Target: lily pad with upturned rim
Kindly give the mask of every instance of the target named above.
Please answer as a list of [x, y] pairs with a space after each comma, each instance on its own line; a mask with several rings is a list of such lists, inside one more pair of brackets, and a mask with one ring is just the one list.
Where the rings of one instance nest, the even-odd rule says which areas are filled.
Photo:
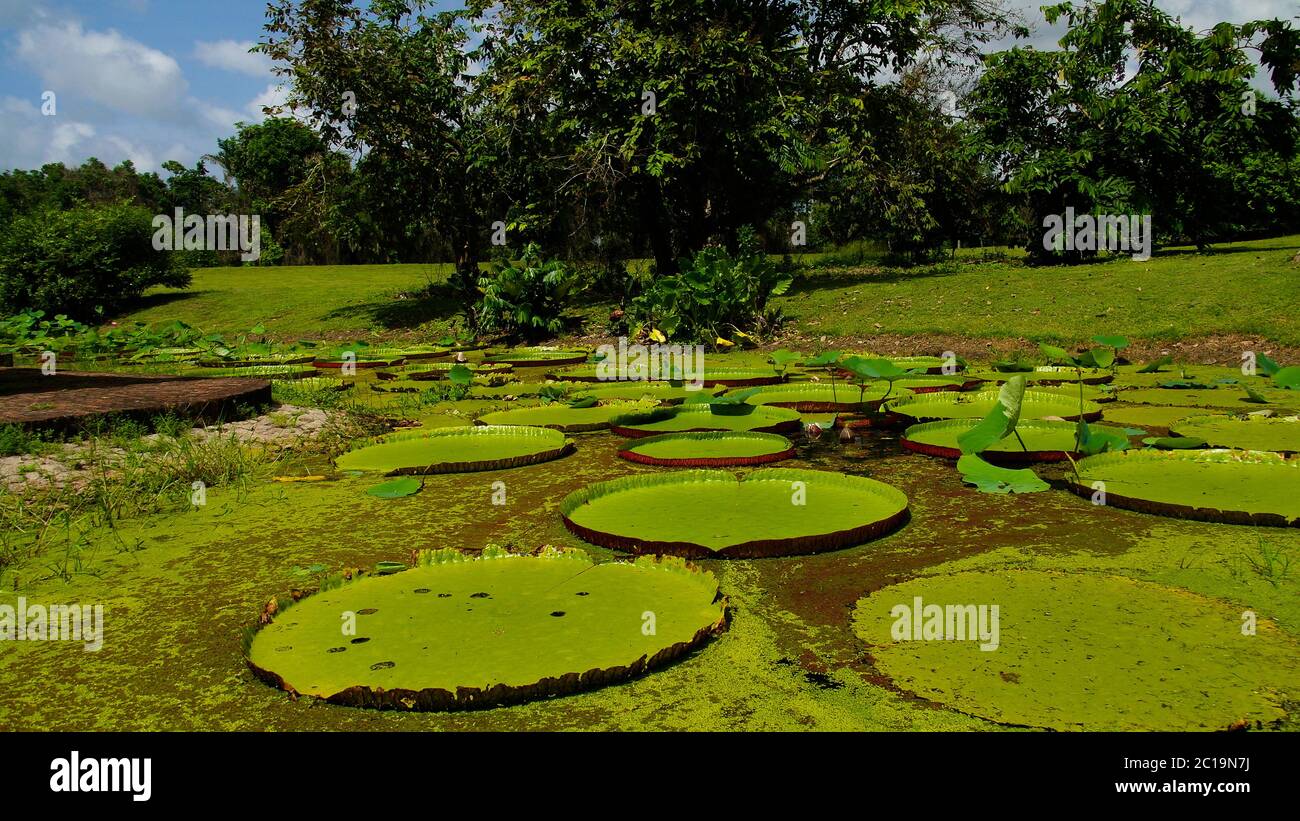
[[1300, 528], [1300, 459], [1287, 459], [1278, 454], [1254, 451], [1211, 450], [1162, 450], [1147, 449], [1091, 456], [1077, 462], [1078, 477], [1068, 479], [1068, 488], [1082, 496], [1091, 498], [1098, 488], [1093, 485], [1101, 481], [1107, 505], [1154, 514], [1202, 521]]
[[716, 432], [674, 433], [636, 439], [624, 446], [618, 453], [620, 458], [637, 463], [671, 467], [694, 468], [766, 464], [790, 458], [796, 454], [793, 444], [782, 435], [767, 433], [724, 431]]
[[726, 407], [722, 412], [716, 412], [716, 406], [697, 404], [686, 404], [678, 406], [619, 416], [610, 420], [610, 429], [614, 434], [628, 438], [638, 438], [657, 434], [712, 431], [751, 431], [773, 433], [797, 433], [803, 428], [799, 412], [791, 409], [766, 406], [743, 405]]
[[[594, 564], [585, 551], [549, 548], [535, 555], [515, 555], [490, 547], [477, 559], [452, 550], [425, 551], [409, 570], [323, 585], [319, 592], [276, 611], [270, 623], [245, 635], [247, 665], [263, 680], [286, 691], [344, 705], [405, 710], [455, 710], [483, 708], [587, 690], [632, 678], [689, 653], [727, 628], [726, 602], [713, 575], [670, 556]], [[356, 631], [347, 636], [340, 628], [340, 614], [352, 614]], [[647, 614], [653, 619], [653, 630], [646, 630]]]
[[494, 364], [504, 364], [519, 368], [547, 366], [559, 366], [586, 362], [589, 356], [585, 351], [534, 349], [523, 349], [484, 354], [483, 363]]
[[776, 407], [792, 408], [802, 413], [817, 413], [871, 411], [878, 409], [882, 401], [888, 398], [912, 396], [911, 391], [890, 386], [885, 382], [869, 384], [859, 400], [860, 393], [858, 387], [853, 385], [801, 382], [767, 386], [750, 395], [746, 400], [749, 404]]
[[[962, 393], [946, 392], [908, 397], [895, 402], [891, 400], [887, 406], [891, 412], [918, 422], [948, 419], [982, 419], [998, 402], [998, 391], [981, 391], [974, 393]], [[1071, 400], [1061, 394], [1028, 390], [1024, 394], [1020, 417], [1026, 420], [1054, 416], [1067, 420], [1078, 419], [1080, 407], [1078, 400]], [[1085, 401], [1083, 407], [1085, 421], [1095, 421], [1101, 417], [1101, 409], [1096, 403]]]
[[[1294, 664], [1300, 646], [1271, 620], [1259, 618], [1255, 636], [1242, 636], [1241, 608], [1186, 591], [1121, 577], [1005, 569], [929, 576], [878, 589], [857, 602], [852, 619], [854, 633], [868, 645], [873, 666], [903, 691], [998, 723], [1060, 730], [1162, 731], [1223, 730], [1244, 722], [1273, 722], [1286, 717], [1285, 704], [1300, 695], [1300, 669]], [[998, 606], [997, 648], [982, 651], [980, 638], [961, 638], [953, 618], [953, 638], [947, 638], [947, 609], [986, 606], [986, 628], [991, 628], [991, 606]], [[937, 606], [942, 627], [925, 640], [926, 607]], [[919, 640], [914, 625], [918, 597], [921, 609]], [[978, 619], [978, 610], [963, 610]]]
[[573, 442], [557, 431], [519, 426], [467, 426], [403, 431], [377, 438], [368, 445], [339, 456], [335, 461], [340, 470], [374, 471], [392, 475], [415, 475], [498, 470], [534, 464], [561, 457], [573, 451]]
[[565, 525], [582, 539], [604, 547], [638, 553], [666, 553], [696, 557], [747, 558], [815, 553], [861, 544], [884, 535], [899, 527], [908, 517], [908, 499], [901, 490], [866, 477], [806, 469], [761, 468], [739, 477], [727, 471], [692, 470], [626, 477], [599, 483], [569, 494], [560, 505]]
[[[1077, 423], [1040, 420], [1019, 421], [1015, 429], [1021, 438], [1011, 434], [980, 452], [987, 461], [996, 464], [1025, 464], [1062, 461], [1068, 456], [1077, 457], [1076, 445]], [[959, 436], [977, 426], [979, 419], [954, 419], [919, 424], [908, 427], [899, 442], [909, 450], [946, 459], [958, 459], [962, 454], [958, 441]], [[1108, 427], [1107, 430], [1123, 433], [1121, 429]]]
[[566, 403], [554, 403], [487, 413], [477, 419], [475, 424], [504, 426], [521, 425], [549, 428], [569, 433], [600, 431], [609, 428], [612, 420], [637, 411], [644, 411], [658, 406], [656, 401], [625, 401], [611, 400], [600, 402], [590, 407], [574, 407]]
[[1178, 436], [1200, 438], [1213, 447], [1276, 452], [1290, 454], [1300, 453], [1300, 417], [1286, 417], [1281, 418], [1256, 416], [1238, 417], [1204, 415], [1185, 418], [1171, 425], [1170, 430]]

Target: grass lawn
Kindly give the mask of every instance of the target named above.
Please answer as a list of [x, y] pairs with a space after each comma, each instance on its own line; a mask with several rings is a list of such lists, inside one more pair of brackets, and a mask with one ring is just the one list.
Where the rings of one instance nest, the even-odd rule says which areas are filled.
[[157, 288], [146, 294], [144, 306], [117, 321], [138, 321], [159, 324], [178, 319], [210, 332], [242, 332], [261, 321], [277, 339], [343, 337], [378, 330], [399, 330], [429, 323], [432, 331], [449, 324], [455, 310], [437, 304], [440, 300], [415, 297], [429, 285], [444, 283], [454, 268], [449, 264], [405, 264], [389, 265], [234, 267], [195, 269], [189, 289]]
[[[962, 261], [902, 269], [874, 265], [806, 268], [789, 294], [776, 301], [792, 321], [790, 327], [811, 336], [936, 335], [1074, 343], [1098, 333], [1122, 333], [1136, 340], [1165, 341], [1227, 335], [1255, 336], [1284, 346], [1300, 346], [1300, 267], [1289, 261], [1300, 246], [1300, 235], [1220, 245], [1213, 254], [1198, 254], [1190, 249], [1167, 249], [1144, 263], [1124, 258], [1081, 266], [1028, 267], [1017, 261], [997, 262]], [[426, 337], [443, 336], [458, 314], [454, 302], [441, 287], [452, 269], [446, 264], [244, 267], [197, 269], [189, 290], [157, 289], [146, 296], [146, 306], [124, 318], [159, 324], [177, 318], [209, 331], [240, 332], [261, 321], [276, 338], [337, 338], [417, 330]], [[602, 333], [610, 305], [591, 302], [582, 309], [588, 333]]]
[[1096, 333], [1120, 333], [1135, 339], [1170, 340], [1219, 335], [1259, 336], [1286, 346], [1300, 346], [1300, 267], [1289, 261], [1300, 246], [1300, 235], [1219, 246], [1214, 254], [1200, 255], [1188, 249], [1171, 249], [1143, 263], [1126, 258], [1080, 266], [1027, 267], [1017, 263], [963, 263], [907, 269], [833, 268], [811, 272], [779, 303], [798, 329], [831, 337], [883, 334], [914, 335], [932, 334], [1072, 343], [1086, 340]]

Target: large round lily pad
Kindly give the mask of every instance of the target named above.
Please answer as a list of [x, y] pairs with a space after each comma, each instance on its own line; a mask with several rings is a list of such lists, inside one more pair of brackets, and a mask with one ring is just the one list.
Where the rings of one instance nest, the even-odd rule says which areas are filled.
[[1256, 392], [1265, 398], [1271, 404], [1263, 405], [1252, 402], [1242, 386], [1226, 385], [1215, 388], [1178, 389], [1170, 388], [1136, 388], [1119, 390], [1118, 401], [1136, 404], [1176, 406], [1190, 408], [1226, 408], [1244, 412], [1254, 411], [1264, 407], [1279, 409], [1300, 407], [1300, 396], [1278, 389], [1262, 387], [1255, 387]]
[[679, 406], [617, 416], [610, 421], [610, 428], [616, 434], [630, 439], [664, 433], [704, 431], [753, 431], [775, 433], [797, 433], [803, 428], [798, 411], [785, 408], [747, 405], [735, 406], [716, 406], [704, 404], [687, 404]]
[[785, 377], [777, 374], [770, 368], [722, 368], [706, 366], [703, 370], [702, 379], [704, 386], [746, 387], [777, 384], [783, 382]]
[[1167, 429], [1176, 422], [1189, 416], [1200, 415], [1205, 412], [1185, 407], [1172, 407], [1153, 405], [1121, 405], [1106, 407], [1105, 414], [1107, 422], [1121, 425]]
[[623, 459], [643, 464], [688, 468], [715, 467], [764, 464], [788, 459], [795, 455], [794, 445], [782, 435], [768, 433], [727, 431], [666, 434], [636, 439], [617, 453]]
[[724, 389], [720, 387], [706, 388], [695, 388], [685, 385], [676, 385], [664, 382], [635, 381], [637, 382], [587, 383], [573, 383], [569, 385], [571, 398], [583, 395], [593, 396], [599, 399], [621, 399], [634, 400], [649, 399], [664, 403], [676, 404], [692, 398], [714, 395]]
[[1199, 438], [1214, 447], [1277, 452], [1291, 454], [1300, 453], [1300, 417], [1271, 418], [1259, 416], [1234, 417], [1201, 415], [1183, 419], [1170, 426], [1171, 432], [1183, 437]]
[[908, 514], [908, 497], [894, 487], [869, 478], [815, 470], [763, 468], [739, 478], [730, 472], [699, 470], [632, 476], [599, 483], [569, 494], [560, 505], [566, 526], [582, 538], [597, 545], [638, 553], [666, 553], [696, 557], [748, 558], [812, 553], [857, 545], [885, 534], [903, 524]]
[[[686, 654], [726, 628], [726, 604], [714, 576], [672, 557], [595, 565], [584, 551], [548, 549], [525, 557], [490, 548], [477, 560], [451, 550], [426, 551], [411, 569], [330, 586], [274, 614], [272, 621], [246, 638], [247, 663], [262, 679], [291, 692], [345, 705], [414, 710], [451, 710], [488, 707], [591, 689], [633, 677]], [[356, 629], [345, 633], [350, 616]]]
[[452, 368], [459, 365], [467, 368], [474, 374], [478, 375], [501, 374], [509, 373], [514, 369], [508, 364], [439, 362], [426, 364], [408, 365], [400, 374], [407, 379], [419, 381], [428, 380], [438, 380], [447, 378]]
[[[1022, 464], [1061, 461], [1070, 456], [1077, 456], [1076, 447], [1077, 423], [1039, 420], [1027, 420], [1019, 423], [1015, 431], [1019, 436], [1008, 436], [982, 451], [982, 456], [988, 461], [998, 464]], [[949, 459], [956, 459], [963, 455], [957, 438], [977, 426], [981, 420], [973, 419], [956, 419], [917, 424], [907, 428], [901, 440], [903, 447], [917, 452]], [[1121, 429], [1105, 428], [1121, 434]]]
[[866, 390], [861, 394], [856, 386], [842, 383], [837, 384], [802, 382], [767, 386], [746, 398], [749, 404], [791, 408], [803, 413], [843, 412], [868, 411], [877, 409], [886, 396], [900, 398], [911, 395], [910, 391], [896, 387], [891, 389], [887, 382], [868, 384]]
[[394, 433], [378, 438], [369, 445], [339, 456], [335, 463], [342, 470], [378, 471], [391, 475], [452, 473], [513, 468], [547, 461], [572, 453], [574, 446], [562, 433], [550, 429], [515, 426], [464, 426], [427, 430], [419, 429]]
[[582, 363], [588, 359], [588, 354], [582, 351], [543, 349], [521, 349], [485, 354], [482, 361], [491, 364], [505, 364], [517, 367], [555, 366]]
[[523, 425], [550, 428], [566, 432], [587, 432], [603, 430], [609, 427], [612, 419], [634, 412], [647, 410], [658, 406], [654, 400], [642, 401], [630, 401], [608, 400], [589, 407], [572, 407], [566, 402], [555, 402], [550, 404], [516, 408], [484, 414], [477, 421], [480, 425]]
[[[890, 411], [916, 421], [935, 421], [945, 419], [981, 419], [991, 411], [998, 402], [998, 391], [981, 391], [970, 393], [945, 392], [919, 395], [889, 401], [887, 406]], [[1078, 419], [1080, 406], [1077, 399], [1072, 400], [1058, 393], [1030, 390], [1025, 392], [1021, 410], [1021, 419], [1040, 419], [1051, 416], [1069, 420]], [[1091, 422], [1101, 417], [1101, 410], [1097, 403], [1083, 402], [1084, 419]]]
[[[926, 577], [879, 589], [856, 603], [853, 631], [869, 645], [874, 665], [901, 689], [967, 713], [1007, 724], [1065, 730], [1220, 730], [1245, 722], [1273, 722], [1285, 717], [1283, 704], [1300, 696], [1300, 645], [1268, 619], [1258, 620], [1255, 635], [1242, 635], [1242, 609], [1184, 591], [1119, 577], [1003, 569]], [[977, 635], [979, 606], [985, 606], [985, 639], [959, 637]], [[959, 614], [976, 617], [970, 631], [957, 631]], [[992, 640], [992, 606], [998, 607], [997, 638]], [[953, 609], [951, 640], [947, 637], [949, 607]]]
[[1097, 455], [1078, 461], [1078, 479], [1070, 482], [1072, 491], [1091, 498], [1099, 489], [1105, 492], [1107, 505], [1180, 518], [1240, 524], [1300, 527], [1300, 459], [1287, 459], [1275, 453], [1222, 450], [1144, 450]]

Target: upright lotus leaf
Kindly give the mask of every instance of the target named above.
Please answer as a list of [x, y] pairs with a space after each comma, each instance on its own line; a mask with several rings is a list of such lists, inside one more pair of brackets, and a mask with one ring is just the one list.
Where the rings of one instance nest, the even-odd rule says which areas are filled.
[[868, 381], [881, 380], [892, 381], [904, 376], [913, 374], [913, 371], [904, 370], [887, 359], [873, 359], [857, 356], [849, 356], [840, 361], [839, 366], [851, 373], [861, 381]]
[[1041, 479], [1030, 469], [1011, 469], [994, 466], [974, 454], [965, 454], [958, 459], [957, 466], [965, 483], [975, 486], [980, 492], [996, 494], [1041, 492], [1049, 489], [1049, 485]]
[[1162, 367], [1172, 364], [1173, 360], [1172, 356], [1165, 355], [1149, 363], [1138, 370], [1137, 373], [1145, 374], [1158, 373]]
[[1075, 359], [1075, 363], [1083, 367], [1108, 368], [1115, 362], [1115, 352], [1112, 348], [1096, 347], [1085, 352]]
[[1256, 361], [1257, 370], [1264, 376], [1269, 377], [1273, 376], [1282, 369], [1277, 362], [1266, 355], [1262, 354], [1257, 354]]
[[805, 367], [830, 367], [838, 364], [843, 352], [837, 351], [825, 351], [807, 359], [803, 363]]
[[1127, 449], [1130, 445], [1129, 439], [1125, 432], [1111, 428], [1088, 425], [1085, 420], [1080, 419], [1077, 424], [1077, 442], [1076, 451], [1081, 454], [1087, 456], [1109, 451], [1118, 451]]
[[472, 383], [473, 375], [472, 371], [466, 366], [462, 364], [456, 364], [449, 369], [448, 374], [448, 378], [453, 384], [461, 386], [467, 386]]
[[778, 374], [784, 374], [790, 365], [794, 364], [800, 361], [803, 357], [802, 353], [790, 351], [785, 349], [780, 349], [769, 355], [769, 360]]
[[1247, 385], [1242, 385], [1247, 395], [1246, 401], [1258, 404], [1265, 404], [1269, 402], [1267, 398], [1254, 389]]
[[417, 493], [423, 488], [424, 484], [422, 480], [409, 476], [405, 476], [369, 488], [366, 492], [370, 495], [383, 499], [403, 498]]
[[981, 452], [1014, 432], [1019, 419], [1026, 386], [1026, 377], [1022, 375], [1015, 375], [999, 388], [997, 403], [977, 426], [957, 438], [963, 454], [972, 454]]
[[1277, 386], [1285, 389], [1300, 390], [1300, 366], [1290, 366], [1276, 371], [1273, 375], [1274, 382]]
[[1129, 346], [1130, 342], [1127, 337], [1120, 335], [1096, 335], [1091, 338], [1097, 344], [1110, 347], [1116, 350], [1120, 350]]
[[1039, 342], [1038, 346], [1040, 350], [1050, 363], [1061, 364], [1070, 364], [1075, 362], [1075, 358], [1065, 349]]

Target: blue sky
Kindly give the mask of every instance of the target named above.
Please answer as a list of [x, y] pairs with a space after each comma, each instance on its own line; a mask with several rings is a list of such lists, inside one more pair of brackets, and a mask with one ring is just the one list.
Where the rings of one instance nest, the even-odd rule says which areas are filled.
[[[216, 148], [216, 139], [233, 134], [235, 123], [260, 121], [262, 105], [281, 102], [284, 93], [265, 58], [247, 53], [247, 48], [261, 36], [266, 0], [0, 0], [0, 170], [37, 167], [53, 160], [75, 165], [94, 155], [111, 166], [130, 158], [140, 170], [158, 170], [163, 160], [176, 159], [188, 165]], [[1162, 0], [1161, 7], [1199, 28], [1220, 20], [1238, 21], [1296, 14], [1296, 0]], [[1042, 24], [1036, 9], [1046, 0], [1011, 0], [1038, 22], [1033, 44], [1050, 48], [1060, 33]], [[53, 117], [42, 114], [42, 94], [55, 92]]]

